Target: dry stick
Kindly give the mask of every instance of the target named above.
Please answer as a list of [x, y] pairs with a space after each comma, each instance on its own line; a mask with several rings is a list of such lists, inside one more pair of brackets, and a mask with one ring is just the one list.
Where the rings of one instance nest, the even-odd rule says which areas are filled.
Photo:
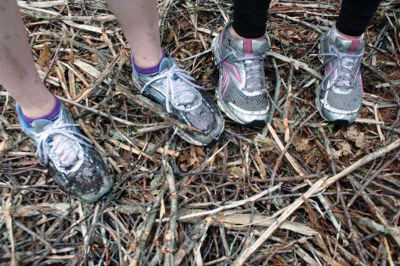
[[398, 86], [390, 79], [384, 74], [376, 69], [376, 68], [368, 64], [367, 62], [363, 61], [362, 64], [372, 71], [375, 74], [391, 86], [388, 87], [391, 92], [393, 95], [394, 99], [396, 102], [396, 103], [400, 104], [400, 97], [397, 91], [396, 92], [396, 88], [398, 89], [399, 86]]
[[360, 167], [378, 158], [383, 156], [387, 153], [400, 147], [400, 139], [398, 139], [387, 146], [376, 151], [370, 154], [365, 156], [336, 175], [329, 177], [327, 176], [316, 182], [300, 197], [291, 204], [289, 206], [285, 212], [281, 214], [271, 227], [266, 230], [257, 241], [243, 252], [234, 262], [233, 266], [243, 265], [248, 258], [272, 235], [279, 226], [297, 210], [304, 202], [304, 200], [329, 187], [336, 182], [349, 174]]
[[[170, 209], [171, 215], [169, 229], [165, 237], [165, 241], [163, 249], [166, 253], [164, 263], [165, 266], [170, 266], [174, 265], [174, 255], [175, 237], [175, 233], [177, 229], [177, 208], [178, 203], [177, 198], [177, 194], [175, 182], [175, 178], [171, 167], [164, 156], [163, 161], [164, 170], [169, 189], [169, 195], [171, 202], [171, 211]], [[167, 144], [165, 147], [165, 151], [169, 150]]]
[[174, 1], [172, 0], [166, 0], [168, 2], [164, 3], [164, 5], [165, 10], [162, 13], [162, 14], [159, 26], [161, 32], [160, 35], [161, 40], [164, 41], [165, 26], [165, 22], [169, 12], [171, 8], [174, 3]]
[[400, 228], [399, 228], [395, 226], [389, 226], [381, 224], [378, 223], [372, 220], [365, 217], [355, 217], [357, 218], [353, 218], [354, 222], [360, 225], [363, 225], [368, 227], [378, 232], [380, 232], [384, 234], [390, 234], [396, 236], [400, 236]]
[[14, 221], [15, 224], [23, 230], [25, 231], [42, 242], [53, 254], [56, 253], [57, 250], [51, 246], [51, 245], [48, 241], [38, 234], [34, 232], [28, 228], [24, 225], [18, 222], [19, 221]]
[[77, 103], [83, 100], [88, 98], [93, 91], [100, 85], [113, 69], [114, 68], [116, 64], [120, 59], [125, 60], [126, 56], [122, 56], [123, 52], [123, 49], [118, 55], [118, 56], [113, 59], [112, 62], [107, 65], [107, 66], [93, 84], [91, 84], [89, 88], [83, 92], [82, 92], [80, 96], [73, 100]]
[[[304, 126], [306, 122], [314, 116], [318, 112], [315, 112], [307, 118], [298, 128], [284, 148], [283, 144], [270, 124], [267, 125], [270, 130], [271, 134], [278, 145], [282, 152], [282, 153], [278, 159], [276, 164], [274, 168], [273, 175], [271, 178], [271, 184], [273, 184], [275, 175], [282, 160], [283, 156], [285, 156], [297, 173], [302, 176], [306, 176], [307, 174], [306, 170], [303, 168], [301, 166], [287, 151], [292, 142], [294, 138], [298, 133], [299, 130]], [[319, 200], [325, 209], [332, 223], [342, 238], [346, 241], [343, 233], [340, 229], [340, 226], [330, 207], [328, 201], [322, 194], [318, 194], [317, 196]], [[279, 211], [280, 212], [286, 212], [286, 207], [277, 212], [274, 216], [280, 215]], [[312, 186], [311, 180], [305, 179], [306, 183], [310, 186]]]
[[14, 236], [12, 223], [13, 223], [12, 219], [11, 206], [11, 202], [10, 198], [7, 198], [7, 200], [4, 200], [3, 203], [4, 204], [3, 217], [5, 221], [7, 230], [8, 230], [9, 234], [9, 239], [11, 247], [11, 266], [17, 266], [18, 264], [17, 258], [15, 250], [15, 241]]
[[207, 235], [208, 228], [212, 222], [212, 218], [211, 217], [207, 217], [206, 220], [206, 224], [207, 228], [204, 232], [201, 238], [194, 249], [193, 249], [195, 264], [198, 266], [203, 266], [203, 259], [201, 255], [201, 247]]
[[[373, 214], [384, 226], [389, 227], [389, 223], [388, 222], [381, 211], [376, 206], [374, 203], [365, 191], [363, 191], [361, 195], [364, 200], [372, 211]], [[360, 190], [361, 185], [355, 178], [350, 175], [348, 179], [353, 186], [354, 186], [356, 190]], [[394, 233], [393, 231], [389, 231], [393, 238], [400, 247], [400, 234], [398, 233]]]
[[[307, 179], [318, 179], [322, 176], [319, 174], [309, 174], [311, 175], [302, 176], [284, 177], [279, 177], [274, 179], [275, 182], [280, 183], [294, 183], [304, 181]], [[271, 178], [264, 178], [266, 179], [260, 178], [252, 178], [252, 182], [253, 181], [257, 183], [267, 183], [271, 182]]]
[[70, 100], [60, 96], [57, 96], [58, 98], [64, 102], [93, 113], [103, 117], [109, 118], [117, 122], [130, 126], [138, 127], [142, 127], [143, 125], [144, 124], [134, 123], [130, 122], [130, 121], [113, 116], [109, 114], [98, 110], [91, 107], [85, 106], [81, 104], [77, 103], [72, 100]]
[[63, 37], [61, 37], [61, 38], [51, 61], [47, 71], [46, 72], [43, 78], [42, 77], [42, 82], [45, 83], [49, 75], [52, 68], [53, 68], [54, 64], [56, 61], [58, 57], [59, 51], [63, 43]]
[[273, 16], [275, 16], [295, 22], [301, 24], [310, 28], [321, 34], [325, 32], [323, 31], [328, 31], [329, 29], [328, 27], [322, 26], [316, 26], [310, 23], [306, 22], [302, 20], [297, 19], [283, 14], [273, 14]]
[[378, 104], [375, 104], [374, 107], [374, 113], [375, 119], [378, 123], [376, 125], [378, 134], [382, 143], [383, 142], [385, 141], [385, 138], [383, 134], [379, 123], [381, 119], [380, 118], [378, 110]]
[[400, 152], [397, 152], [394, 157], [386, 162], [382, 167], [378, 170], [370, 177], [364, 182], [360, 188], [358, 188], [356, 193], [350, 200], [347, 205], [348, 208], [352, 207], [351, 206], [355, 201], [361, 194], [364, 191], [371, 181], [372, 181], [386, 168], [395, 160], [399, 158], [400, 154]]
[[276, 52], [269, 51], [266, 53], [267, 55], [283, 61], [285, 62], [292, 63], [293, 61], [296, 70], [300, 68], [308, 72], [317, 78], [322, 80], [322, 75], [319, 73], [314, 69], [309, 66], [304, 62], [282, 55]]
[[288, 143], [290, 139], [290, 135], [289, 122], [288, 123], [289, 118], [289, 114], [291, 106], [292, 96], [292, 81], [294, 69], [294, 64], [295, 63], [291, 62], [291, 66], [287, 83], [287, 97], [286, 101], [284, 105], [283, 122], [284, 127], [285, 131], [284, 136], [284, 140], [287, 144]]
[[181, 264], [184, 259], [192, 250], [195, 246], [199, 239], [205, 234], [211, 224], [208, 221], [208, 219], [204, 219], [199, 223], [194, 226], [195, 227], [191, 229], [190, 234], [181, 245], [177, 253], [175, 254], [174, 265], [181, 265]]
[[392, 252], [391, 253], [390, 248], [386, 237], [382, 238], [384, 239], [384, 246], [386, 250], [387, 259], [389, 263], [390, 266], [395, 266], [394, 262], [393, 261], [392, 254], [391, 256]]
[[88, 256], [90, 253], [90, 242], [92, 238], [95, 226], [97, 222], [99, 215], [100, 203], [96, 203], [96, 206], [92, 217], [92, 222], [89, 229], [87, 233], [84, 237], [84, 241], [82, 249], [83, 253], [84, 261], [86, 264], [88, 261]]
[[167, 190], [167, 186], [164, 185], [161, 189], [154, 202], [149, 215], [147, 219], [145, 220], [144, 224], [144, 228], [138, 233], [137, 242], [137, 247], [132, 260], [131, 261], [129, 265], [132, 266], [141, 265], [141, 256], [146, 244], [155, 220], [157, 214], [156, 210], [159, 209], [162, 200]]
[[[291, 142], [290, 142], [285, 146], [287, 147], [283, 146], [283, 145], [275, 131], [271, 125], [272, 124], [267, 124], [267, 126], [273, 138], [282, 152], [281, 156], [279, 157], [285, 156], [294, 169], [299, 175], [303, 176], [307, 175], [306, 172], [302, 166], [287, 152], [288, 146], [289, 146]], [[277, 168], [278, 161], [274, 168], [274, 173], [275, 173], [277, 169], [279, 166], [279, 164]], [[271, 183], [275, 182], [274, 181], [272, 177], [271, 179]], [[311, 117], [317, 113], [315, 111], [311, 116]], [[281, 157], [280, 160], [282, 160]]]
[[[181, 216], [177, 219], [179, 220], [183, 220], [200, 217], [205, 216], [211, 216], [219, 213], [223, 211], [238, 207], [246, 204], [254, 202], [263, 197], [277, 190], [281, 187], [281, 185], [277, 185], [275, 186], [263, 191], [260, 193], [246, 199], [240, 200], [227, 205], [222, 206], [212, 210], [200, 212], [195, 213]], [[162, 221], [166, 221], [170, 220], [167, 217], [166, 219], [162, 219]]]
[[[304, 121], [300, 124], [297, 129], [293, 134], [291, 138], [287, 144], [281, 149], [282, 153], [281, 154], [278, 158], [273, 169], [273, 172], [271, 178], [271, 185], [274, 185], [275, 177], [277, 173], [279, 167], [282, 161], [284, 155], [288, 157], [287, 151], [291, 144], [294, 138], [303, 127], [317, 112], [317, 111], [312, 114]], [[277, 143], [281, 143], [280, 142], [279, 138], [270, 124], [267, 124], [266, 128], [270, 129], [271, 130], [272, 129], [271, 133], [273, 137]], [[300, 168], [298, 172], [295, 167], [296, 172], [301, 176], [307, 176], [306, 172], [304, 170], [300, 171]], [[288, 161], [290, 159], [287, 157]]]
[[371, 265], [373, 266], [377, 266], [378, 265], [378, 261], [381, 257], [383, 252], [383, 238], [381, 238], [379, 246], [377, 250], [377, 254], [376, 252], [375, 257]]
[[338, 196], [343, 209], [344, 216], [346, 220], [348, 228], [350, 232], [350, 237], [354, 244], [362, 262], [366, 264], [367, 264], [367, 262], [365, 256], [365, 250], [360, 240], [359, 241], [358, 233], [354, 227], [351, 221], [351, 217], [350, 215], [343, 196], [341, 192], [342, 192], [340, 182], [337, 182]]
[[319, 129], [318, 129], [322, 136], [324, 141], [324, 148], [326, 152], [328, 155], [331, 168], [333, 174], [337, 174], [336, 164], [335, 163], [334, 159], [332, 155], [330, 144], [330, 142], [325, 132], [321, 126]]

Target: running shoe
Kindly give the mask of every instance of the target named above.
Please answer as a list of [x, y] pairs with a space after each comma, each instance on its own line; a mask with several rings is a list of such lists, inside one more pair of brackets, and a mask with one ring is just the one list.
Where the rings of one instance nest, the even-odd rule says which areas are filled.
[[213, 40], [212, 47], [216, 64], [219, 68], [219, 85], [216, 92], [217, 96], [217, 101], [220, 108], [229, 118], [241, 124], [250, 125], [264, 125], [269, 109], [268, 91], [264, 68], [264, 62], [266, 57], [266, 53], [269, 48], [265, 37], [257, 39], [250, 39], [238, 40], [232, 37], [230, 33], [231, 24], [228, 24], [222, 33]]
[[61, 106], [58, 116], [52, 120], [38, 119], [29, 124], [25, 121], [20, 105], [17, 105], [17, 113], [22, 130], [32, 139], [37, 149], [36, 154], [40, 159], [42, 164], [48, 166], [48, 175], [54, 179], [64, 191], [73, 196], [78, 197], [84, 201], [92, 203], [102, 198], [111, 188], [113, 179], [104, 162], [99, 154], [94, 148], [88, 138], [82, 135], [77, 124], [76, 125], [71, 115], [65, 107]]
[[[224, 128], [224, 120], [216, 105], [202, 88], [195, 83], [195, 79], [186, 71], [180, 68], [174, 60], [170, 57], [164, 57], [160, 63], [158, 72], [151, 74], [139, 74], [133, 65], [133, 77], [134, 83], [140, 88], [141, 93], [161, 104], [166, 111], [173, 117], [185, 124], [194, 127], [201, 132], [187, 131], [177, 129], [177, 134], [186, 141], [194, 145], [205, 146], [218, 139]], [[132, 63], [134, 61], [132, 56]]]
[[322, 117], [329, 121], [339, 124], [348, 124], [353, 122], [356, 118], [361, 108], [362, 102], [363, 88], [362, 75], [360, 69], [365, 47], [365, 43], [364, 36], [348, 39], [339, 34], [334, 27], [330, 31], [323, 35], [320, 41], [320, 57], [324, 65], [324, 78], [317, 90], [316, 102]]

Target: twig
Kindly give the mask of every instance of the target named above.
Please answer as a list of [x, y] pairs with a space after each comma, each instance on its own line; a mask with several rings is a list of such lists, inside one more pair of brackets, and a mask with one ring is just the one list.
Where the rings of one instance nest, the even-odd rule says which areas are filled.
[[[210, 216], [215, 215], [222, 211], [234, 208], [250, 203], [254, 202], [263, 197], [277, 190], [281, 187], [281, 185], [277, 185], [261, 192], [258, 194], [246, 199], [237, 201], [217, 208], [209, 211], [200, 212], [192, 214], [181, 216], [177, 219], [179, 220], [183, 220], [205, 216]], [[168, 219], [164, 219], [161, 221], [168, 221]]]
[[308, 72], [314, 76], [320, 79], [322, 79], [322, 77], [320, 73], [310, 67], [305, 63], [295, 59], [287, 57], [278, 53], [270, 51], [268, 51], [267, 54], [268, 55], [276, 58], [285, 62], [292, 63], [294, 64], [296, 70], [300, 68]]
[[[170, 218], [169, 229], [165, 236], [165, 241], [164, 245], [163, 250], [166, 253], [164, 261], [164, 266], [170, 266], [174, 265], [174, 253], [175, 239], [175, 235], [177, 228], [177, 207], [178, 209], [177, 193], [175, 185], [175, 178], [171, 167], [166, 160], [165, 155], [163, 159], [163, 164], [165, 176], [168, 183], [169, 191], [169, 195], [171, 203], [171, 213]], [[166, 145], [165, 150], [168, 150], [168, 147]]]
[[380, 157], [381, 157], [387, 153], [400, 147], [400, 138], [389, 145], [374, 152], [365, 156], [336, 175], [330, 177], [326, 177], [316, 182], [304, 193], [302, 197], [298, 198], [296, 201], [289, 205], [289, 208], [282, 214], [278, 218], [270, 228], [264, 232], [260, 238], [240, 255], [235, 261], [233, 265], [237, 266], [239, 265], [243, 265], [248, 258], [266, 241], [279, 226], [283, 222], [296, 210], [304, 203], [304, 200], [330, 186], [345, 176], [349, 174], [360, 167]]

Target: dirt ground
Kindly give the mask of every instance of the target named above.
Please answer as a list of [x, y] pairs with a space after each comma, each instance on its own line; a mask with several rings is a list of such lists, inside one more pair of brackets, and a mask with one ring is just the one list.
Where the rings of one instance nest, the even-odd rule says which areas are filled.
[[[400, 95], [400, 1], [383, 1], [365, 36], [368, 43], [363, 63], [365, 93], [360, 116], [352, 126], [337, 127], [324, 121], [316, 110], [314, 92], [320, 81], [320, 62], [314, 54], [318, 53], [318, 38], [334, 23], [340, 7], [339, 1], [272, 1], [267, 31], [272, 46], [266, 61], [266, 72], [273, 108], [265, 128], [246, 128], [226, 119], [226, 128], [219, 141], [203, 148], [189, 145], [174, 134], [176, 123], [155, 104], [142, 97], [131, 81], [129, 47], [116, 20], [102, 0], [19, 1], [39, 73], [51, 90], [63, 100], [116, 176], [112, 194], [105, 200], [95, 204], [85, 204], [61, 191], [35, 156], [35, 147], [20, 130], [15, 113], [15, 102], [0, 88], [0, 265], [244, 265], [400, 265]], [[171, 55], [202, 84], [212, 97], [219, 80], [210, 47], [211, 42], [232, 14], [232, 1], [174, 1], [164, 0], [159, 2], [161, 32], [165, 49]]]

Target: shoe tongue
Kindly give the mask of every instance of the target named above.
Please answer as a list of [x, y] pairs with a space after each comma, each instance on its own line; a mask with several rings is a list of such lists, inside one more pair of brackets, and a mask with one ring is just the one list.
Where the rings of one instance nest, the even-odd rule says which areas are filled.
[[352, 53], [356, 54], [360, 53], [363, 49], [364, 47], [364, 41], [362, 37], [358, 38], [350, 38], [352, 39], [345, 38], [339, 35], [337, 35], [335, 39], [335, 44], [337, 48], [340, 52]]
[[254, 39], [249, 39], [239, 40], [232, 38], [234, 37], [229, 37], [229, 40], [232, 47], [234, 49], [240, 53], [243, 53], [247, 55], [256, 55], [261, 56], [265, 53], [267, 48], [266, 41], [264, 38]]
[[162, 59], [159, 66], [159, 73], [163, 73], [162, 72], [170, 69], [173, 65], [173, 63], [171, 59], [167, 57], [166, 57]]
[[44, 130], [46, 126], [50, 125], [53, 121], [44, 119], [36, 119], [38, 120], [34, 120], [31, 124], [32, 128], [38, 131], [40, 131]]

